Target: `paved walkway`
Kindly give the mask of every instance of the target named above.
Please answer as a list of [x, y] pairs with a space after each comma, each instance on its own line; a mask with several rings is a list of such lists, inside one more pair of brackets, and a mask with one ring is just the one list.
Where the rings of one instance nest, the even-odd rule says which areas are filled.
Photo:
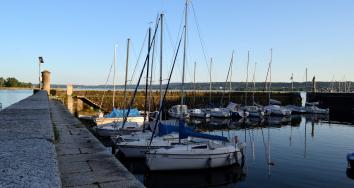
[[62, 184], [63, 187], [81, 187], [98, 188], [121, 187], [144, 187], [115, 157], [111, 154], [109, 149], [105, 148], [77, 119], [73, 117], [63, 105], [58, 101], [54, 100], [50, 100], [49, 104], [52, 121], [59, 133], [59, 140], [56, 145]]
[[0, 187], [39, 187], [44, 188], [49, 187], [53, 188], [57, 187], [61, 187], [60, 174], [58, 169], [52, 124], [50, 116], [48, 97], [46, 92], [41, 91], [1, 111], [0, 112]]

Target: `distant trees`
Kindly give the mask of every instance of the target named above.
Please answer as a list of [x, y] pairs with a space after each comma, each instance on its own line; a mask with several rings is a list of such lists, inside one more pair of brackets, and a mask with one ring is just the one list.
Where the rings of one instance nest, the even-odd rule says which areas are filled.
[[9, 77], [5, 79], [6, 78], [0, 77], [0, 87], [32, 87], [32, 84], [31, 83], [21, 82], [17, 80], [17, 79], [13, 77]]

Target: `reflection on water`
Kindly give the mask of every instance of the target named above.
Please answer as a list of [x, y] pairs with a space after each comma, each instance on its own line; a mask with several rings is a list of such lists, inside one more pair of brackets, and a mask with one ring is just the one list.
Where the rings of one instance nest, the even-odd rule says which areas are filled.
[[199, 171], [157, 172], [150, 172], [146, 169], [144, 160], [139, 160], [141, 161], [121, 159], [127, 168], [142, 182], [148, 187], [208, 187], [212, 186], [225, 187], [337, 187], [354, 187], [353, 173], [347, 170], [347, 162], [345, 158], [346, 154], [354, 151], [354, 126], [337, 122], [333, 123], [331, 119], [326, 115], [296, 115], [289, 117], [271, 117], [263, 119], [253, 118], [248, 118], [236, 120], [222, 119], [211, 119], [206, 121], [199, 119], [193, 119], [189, 122], [190, 126], [206, 132], [210, 134], [221, 135], [232, 138], [236, 136], [243, 142], [247, 144], [245, 152], [245, 160], [243, 166], [233, 166], [229, 168], [214, 169]]

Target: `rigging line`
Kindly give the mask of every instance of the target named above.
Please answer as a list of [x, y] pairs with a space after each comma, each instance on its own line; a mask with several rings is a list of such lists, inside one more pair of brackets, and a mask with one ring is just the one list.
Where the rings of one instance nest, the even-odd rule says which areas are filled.
[[[191, 0], [190, 4], [193, 6], [191, 6], [193, 11], [194, 18], [197, 30], [198, 35], [202, 49], [205, 62], [207, 66], [208, 67], [209, 67], [208, 60], [209, 54], [208, 56], [207, 52], [205, 48], [205, 44], [203, 43], [205, 43], [201, 35], [200, 28], [198, 20], [194, 6], [193, 2]], [[211, 71], [209, 68], [209, 75]]]
[[[178, 32], [177, 39], [181, 37], [182, 37], [183, 31], [183, 26], [182, 28], [184, 17], [184, 16], [182, 16], [180, 22]], [[171, 34], [168, 26], [166, 20], [165, 22], [167, 31], [170, 36], [169, 36], [170, 38], [170, 42], [172, 39]], [[176, 44], [171, 48], [173, 48], [173, 52], [177, 51], [176, 50], [176, 46], [178, 45], [177, 41], [178, 43], [178, 40], [176, 40]], [[174, 59], [174, 57], [172, 57], [171, 62], [171, 64], [170, 69], [171, 69]], [[182, 72], [178, 66], [177, 68], [180, 73]], [[183, 15], [184, 15], [184, 11], [186, 10], [183, 10]]]
[[163, 108], [164, 110], [165, 101], [168, 88], [169, 88], [170, 82], [175, 65], [177, 57], [180, 47], [181, 42], [182, 40], [182, 36], [184, 35], [181, 35], [175, 55], [172, 67], [170, 72], [168, 81], [166, 86], [165, 89], [162, 102], [160, 105], [159, 111], [157, 116], [156, 119], [154, 127], [150, 141], [149, 146], [150, 147], [154, 136], [157, 128], [158, 123], [160, 123], [160, 118], [162, 111]]
[[[140, 60], [141, 56], [142, 53], [144, 48], [145, 44], [148, 34], [148, 29], [147, 31], [143, 41], [139, 54], [138, 58], [137, 59], [136, 63], [134, 67], [133, 72], [131, 76], [131, 78], [129, 84], [131, 85], [133, 81], [133, 79], [135, 75], [136, 70]], [[132, 42], [131, 43], [132, 45]]]
[[220, 106], [221, 107], [222, 107], [223, 101], [224, 96], [226, 91], [227, 83], [229, 79], [229, 76], [231, 72], [231, 69], [233, 61], [233, 57], [234, 51], [232, 51], [232, 56], [230, 61], [228, 70], [226, 80], [224, 84], [223, 92], [221, 97]]
[[108, 84], [108, 83], [112, 69], [113, 65], [114, 62], [112, 62], [110, 67], [108, 75], [106, 80], [103, 94], [101, 99], [100, 108], [102, 108], [103, 102], [105, 95]]
[[[123, 129], [126, 123], [132, 106], [135, 100], [136, 95], [138, 88], [139, 87], [142, 76], [147, 63], [148, 59], [152, 44], [154, 42], [157, 31], [159, 24], [156, 24], [156, 26], [153, 37], [151, 43], [150, 40], [148, 46], [149, 48], [148, 53], [145, 59], [142, 69], [140, 73], [139, 78], [136, 85], [133, 95], [131, 98], [130, 104], [126, 115], [125, 113], [123, 119], [123, 123], [122, 127]], [[160, 16], [158, 20], [159, 22], [160, 18]], [[115, 125], [116, 126], [117, 122]]]

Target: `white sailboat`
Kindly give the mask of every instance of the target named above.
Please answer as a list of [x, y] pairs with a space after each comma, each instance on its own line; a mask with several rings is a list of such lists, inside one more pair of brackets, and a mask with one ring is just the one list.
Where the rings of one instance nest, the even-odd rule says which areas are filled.
[[307, 102], [305, 106], [306, 111], [307, 113], [318, 114], [329, 114], [329, 109], [325, 109], [321, 108], [318, 107], [319, 103], [317, 102]]
[[[271, 54], [268, 69], [267, 76], [268, 78], [268, 72], [269, 74], [269, 86], [268, 95], [269, 103], [268, 105], [264, 107], [264, 111], [266, 115], [284, 116], [288, 116], [291, 115], [291, 110], [288, 109], [282, 106], [280, 106], [280, 101], [277, 101], [270, 98], [271, 92], [271, 72], [272, 54], [272, 49], [270, 49], [270, 52]], [[266, 79], [267, 82], [267, 77]]]
[[[123, 154], [127, 157], [141, 157], [141, 158], [145, 157], [145, 152], [150, 149], [155, 149], [160, 148], [171, 147], [172, 144], [180, 142], [180, 140], [177, 134], [175, 134], [179, 132], [178, 126], [178, 122], [176, 119], [168, 120], [161, 120], [161, 113], [164, 104], [162, 100], [165, 98], [173, 70], [172, 68], [164, 94], [163, 98], [161, 97], [160, 107], [156, 117], [154, 121], [150, 122], [150, 131], [144, 130], [146, 131], [137, 132], [129, 135], [125, 135], [117, 137], [115, 141], [116, 145]], [[163, 23], [163, 14], [160, 15], [161, 27]], [[176, 52], [176, 56], [177, 56], [180, 44], [180, 42]], [[181, 42], [182, 37], [179, 41]], [[176, 58], [174, 62], [175, 65]], [[150, 139], [155, 138], [152, 140]]]
[[[207, 139], [198, 141], [190, 139], [187, 144], [180, 141], [178, 144], [176, 144], [169, 148], [151, 149], [146, 154], [146, 163], [149, 169], [153, 171], [156, 170], [180, 170], [203, 169], [219, 167], [231, 165], [237, 163], [242, 157], [241, 150], [238, 145], [234, 145], [228, 142], [225, 137], [202, 134], [185, 130], [182, 113], [179, 120], [179, 139], [187, 137], [199, 137], [205, 138]], [[187, 24], [188, 1], [185, 2], [185, 14], [184, 37], [184, 53], [183, 60], [182, 83], [182, 92], [181, 105], [183, 105], [184, 99], [184, 76], [186, 57], [186, 46]]]
[[188, 109], [187, 105], [175, 105], [171, 107], [168, 111], [169, 116], [173, 117], [174, 118], [178, 118], [182, 116], [185, 118], [188, 118], [189, 116]]
[[[112, 102], [113, 108], [112, 112], [104, 117], [99, 117], [94, 120], [96, 124], [95, 130], [98, 135], [102, 137], [108, 137], [113, 135], [122, 134], [128, 133], [132, 131], [138, 131], [142, 129], [145, 123], [145, 119], [138, 110], [139, 109], [132, 109], [128, 110], [126, 109], [115, 109], [115, 87], [116, 57], [117, 53], [116, 52], [117, 48], [115, 45], [114, 52], [114, 60], [113, 65], [114, 69], [113, 78], [113, 100]], [[129, 50], [129, 43], [130, 39], [128, 39], [127, 48], [127, 53]], [[126, 126], [123, 126], [124, 118], [126, 118]], [[126, 72], [127, 70], [128, 62], [126, 64]], [[127, 114], [128, 112], [129, 110], [129, 114]], [[127, 80], [127, 74], [126, 77]]]

